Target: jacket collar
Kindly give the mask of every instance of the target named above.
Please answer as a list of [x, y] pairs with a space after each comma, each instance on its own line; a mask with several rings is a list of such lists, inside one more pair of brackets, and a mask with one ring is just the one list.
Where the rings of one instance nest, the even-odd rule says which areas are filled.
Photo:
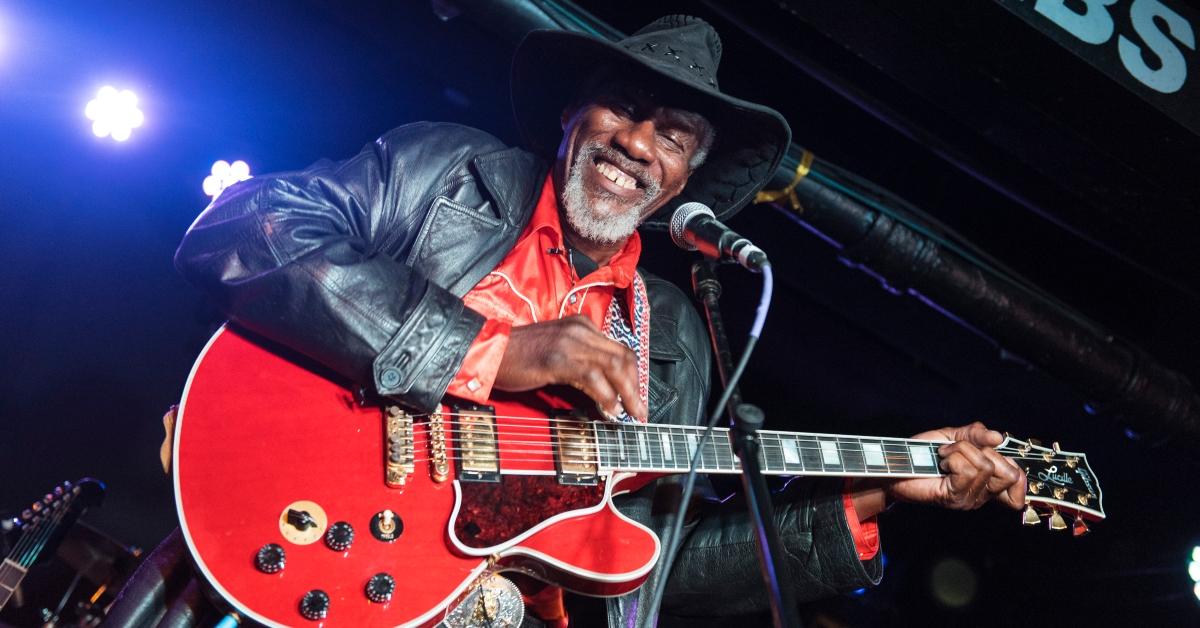
[[526, 224], [532, 212], [548, 168], [541, 160], [531, 153], [516, 147], [477, 156], [473, 160], [474, 169], [482, 184], [492, 199], [500, 218], [506, 221], [510, 227], [521, 228]]

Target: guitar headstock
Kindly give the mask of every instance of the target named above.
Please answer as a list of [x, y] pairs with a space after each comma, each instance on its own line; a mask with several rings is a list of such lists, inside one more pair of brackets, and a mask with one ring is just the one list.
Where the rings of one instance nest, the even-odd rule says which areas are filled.
[[996, 450], [1015, 462], [1026, 472], [1028, 483], [1027, 506], [1023, 514], [1023, 524], [1038, 525], [1045, 516], [1050, 530], [1066, 530], [1068, 525], [1062, 513], [1071, 513], [1076, 517], [1072, 526], [1074, 536], [1081, 536], [1088, 531], [1087, 521], [1098, 521], [1105, 518], [1100, 484], [1087, 462], [1086, 453], [1063, 451], [1057, 442], [1047, 448], [1035, 439], [1023, 441], [1009, 436]]
[[96, 505], [102, 501], [105, 489], [104, 483], [92, 478], [84, 478], [76, 482], [65, 481], [26, 508], [11, 521], [15, 527], [22, 528], [39, 525], [43, 521], [49, 519], [70, 508], [84, 508]]

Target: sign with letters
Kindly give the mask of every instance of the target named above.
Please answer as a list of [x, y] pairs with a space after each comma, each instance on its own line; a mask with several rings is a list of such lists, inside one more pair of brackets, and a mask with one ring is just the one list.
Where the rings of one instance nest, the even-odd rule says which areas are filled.
[[1197, 50], [1196, 32], [1200, 25], [1200, 13], [1178, 0], [994, 0], [1001, 5], [1193, 132], [1200, 136], [1200, 54]]

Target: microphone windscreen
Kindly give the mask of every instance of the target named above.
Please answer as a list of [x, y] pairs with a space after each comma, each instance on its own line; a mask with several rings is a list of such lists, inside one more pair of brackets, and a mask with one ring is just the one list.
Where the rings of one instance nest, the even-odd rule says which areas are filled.
[[689, 251], [697, 250], [697, 246], [688, 239], [685, 234], [685, 227], [688, 221], [698, 214], [705, 214], [715, 219], [715, 216], [710, 208], [699, 202], [689, 202], [680, 205], [672, 215], [669, 225], [669, 231], [672, 241], [679, 247]]

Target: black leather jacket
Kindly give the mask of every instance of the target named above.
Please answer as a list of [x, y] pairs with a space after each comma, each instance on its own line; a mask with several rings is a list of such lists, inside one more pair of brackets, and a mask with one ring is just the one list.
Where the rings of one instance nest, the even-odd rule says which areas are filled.
[[[227, 189], [193, 224], [176, 254], [176, 266], [190, 281], [208, 291], [233, 321], [308, 355], [352, 379], [420, 410], [430, 410], [440, 399], [485, 319], [463, 305], [461, 297], [506, 256], [530, 217], [547, 170], [539, 158], [474, 129], [448, 124], [416, 123], [393, 130], [345, 162], [318, 162], [302, 171], [257, 177]], [[731, 614], [765, 608], [751, 530], [741, 509], [712, 505], [686, 529], [687, 539], [674, 568], [664, 607], [670, 612], [685, 615]], [[796, 482], [775, 510], [798, 599], [812, 599], [879, 581], [879, 561], [859, 562], [848, 531], [838, 483]], [[710, 356], [705, 328], [686, 296], [672, 284], [644, 274], [651, 301], [651, 343], [650, 420], [693, 425], [704, 415], [709, 383]], [[677, 483], [662, 481], [618, 502], [626, 515], [664, 529]], [[610, 601], [610, 624], [648, 612], [636, 593]]]

